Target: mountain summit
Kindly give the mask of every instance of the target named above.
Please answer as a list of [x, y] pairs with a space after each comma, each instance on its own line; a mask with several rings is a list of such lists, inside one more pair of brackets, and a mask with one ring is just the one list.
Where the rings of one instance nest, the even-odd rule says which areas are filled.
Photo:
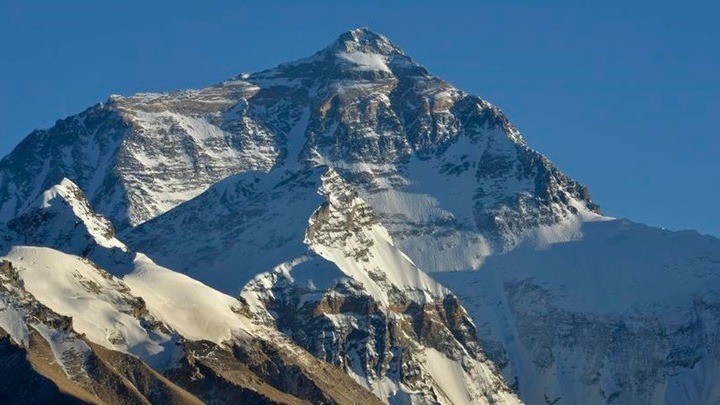
[[302, 66], [306, 67], [311, 66], [321, 66], [333, 68], [348, 75], [352, 72], [375, 72], [375, 74], [400, 74], [412, 72], [425, 76], [428, 72], [420, 65], [416, 63], [399, 48], [392, 43], [389, 39], [366, 28], [359, 28], [347, 32], [341, 35], [332, 43], [312, 56], [293, 62], [282, 64], [276, 69], [282, 69]]
[[[51, 129], [34, 132], [0, 163], [1, 219], [6, 220], [19, 213], [34, 196], [66, 177], [74, 180], [87, 194], [94, 207], [121, 228], [139, 225], [195, 197], [226, 176], [251, 170], [267, 172], [294, 161], [305, 166], [329, 164], [357, 174], [365, 172], [393, 181], [382, 187], [406, 190], [413, 181], [419, 187], [432, 186], [422, 179], [408, 178], [416, 160], [433, 160], [427, 165], [468, 183], [468, 205], [461, 214], [471, 228], [481, 224], [496, 228], [486, 235], [500, 251], [519, 241], [532, 225], [558, 223], [581, 212], [599, 212], [584, 187], [563, 175], [538, 153], [528, 148], [520, 135], [500, 110], [479, 98], [467, 94], [428, 73], [383, 37], [363, 28], [344, 33], [328, 47], [309, 58], [225, 82], [205, 89], [163, 94], [141, 94], [127, 98], [117, 97], [62, 121]], [[377, 185], [363, 184], [361, 188], [380, 192]], [[516, 185], [507, 190], [510, 180]]]
[[[720, 241], [691, 232], [669, 232], [603, 216], [587, 189], [532, 149], [501, 109], [434, 76], [383, 36], [363, 28], [349, 31], [314, 55], [260, 72], [240, 75], [203, 89], [118, 96], [33, 133], [0, 162], [0, 314], [0, 351], [36, 382], [47, 399], [69, 395], [87, 402], [123, 402], [127, 396], [149, 402], [400, 403], [712, 403], [720, 398], [718, 329], [720, 318]], [[7, 386], [33, 399], [15, 382]]]
[[326, 48], [323, 52], [329, 51], [334, 53], [341, 52], [352, 52], [375, 53], [387, 56], [394, 54], [403, 54], [402, 50], [397, 47], [386, 37], [380, 34], [376, 33], [365, 27], [348, 31], [340, 35], [336, 41]]

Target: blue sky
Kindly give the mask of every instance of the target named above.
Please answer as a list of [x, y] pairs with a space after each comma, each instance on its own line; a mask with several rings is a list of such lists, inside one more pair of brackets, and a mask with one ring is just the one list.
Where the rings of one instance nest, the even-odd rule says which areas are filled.
[[386, 35], [435, 74], [501, 107], [526, 136], [530, 145], [547, 155], [565, 172], [587, 185], [606, 213], [672, 229], [694, 229], [720, 237], [720, 138], [720, 2], [612, 2], [433, 1], [353, 2], [309, 1], [192, 2], [188, 1], [66, 2], [0, 0], [0, 155], [6, 155], [31, 129], [51, 126], [56, 119], [75, 113], [115, 93], [126, 95], [141, 91], [160, 91], [205, 86], [242, 72], [254, 71], [314, 53], [346, 30], [364, 25]]

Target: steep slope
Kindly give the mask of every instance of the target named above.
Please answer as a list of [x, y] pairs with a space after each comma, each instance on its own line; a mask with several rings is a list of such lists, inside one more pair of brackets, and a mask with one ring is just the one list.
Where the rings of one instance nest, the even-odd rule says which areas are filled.
[[134, 355], [162, 370], [170, 366], [178, 355], [174, 349], [178, 339], [161, 325], [148, 313], [145, 301], [132, 295], [131, 291], [125, 283], [98, 269], [94, 263], [49, 248], [29, 247], [16, 247], [3, 257], [12, 263], [17, 270], [17, 276], [24, 290], [53, 311], [73, 318], [73, 329], [95, 343], [119, 351]]
[[133, 247], [148, 254], [159, 264], [182, 272], [228, 294], [237, 294], [241, 288], [257, 274], [269, 270], [286, 260], [302, 255], [306, 248], [303, 243], [304, 233], [311, 215], [323, 201], [317, 190], [320, 186], [320, 176], [325, 168], [294, 171], [276, 170], [268, 174], [246, 173], [235, 175], [217, 184], [200, 196], [155, 219], [124, 233], [122, 237]]
[[[560, 404], [582, 401], [662, 402], [667, 398], [711, 403], [716, 397], [712, 388], [705, 392], [681, 384], [700, 384], [717, 376], [711, 365], [694, 371], [697, 375], [682, 383], [677, 375], [691, 373], [693, 361], [682, 367], [673, 366], [676, 354], [662, 356], [638, 345], [634, 337], [617, 337], [617, 329], [607, 326], [604, 303], [590, 309], [576, 308], [577, 301], [566, 303], [561, 316], [549, 316], [533, 302], [540, 299], [533, 288], [518, 289], [513, 295], [524, 326], [517, 326], [520, 316], [507, 315], [495, 320], [498, 302], [508, 302], [508, 286], [517, 281], [514, 268], [524, 267], [528, 279], [550, 277], [544, 288], [550, 291], [542, 298], [554, 302], [564, 290], [585, 291], [602, 303], [622, 302], [612, 286], [619, 282], [630, 293], [639, 284], [610, 271], [631, 275], [643, 268], [648, 275], [666, 267], [644, 257], [664, 256], [664, 248], [640, 249], [629, 259], [627, 253], [612, 255], [605, 244], [593, 244], [595, 229], [612, 228], [619, 222], [601, 216], [584, 188], [561, 174], [543, 157], [527, 147], [517, 131], [494, 106], [458, 91], [432, 76], [380, 38], [351, 31], [327, 49], [310, 58], [237, 79], [234, 83], [249, 81], [261, 88], [258, 95], [286, 94], [288, 99], [305, 88], [313, 88], [307, 109], [298, 111], [292, 134], [305, 133], [305, 138], [287, 149], [298, 152], [300, 162], [329, 165], [358, 190], [390, 232], [395, 242], [419, 267], [432, 272], [483, 268], [481, 272], [465, 272], [434, 276], [459, 292], [475, 318], [483, 321], [478, 333], [494, 360], [504, 367], [504, 375], [529, 403], [541, 403], [560, 398]], [[155, 254], [150, 242], [173, 222], [208, 230], [224, 228], [224, 220], [204, 220], [217, 205], [203, 195], [187, 208], [181, 207], [162, 217], [128, 233], [129, 240]], [[662, 334], [676, 334], [685, 329], [673, 325], [676, 311], [637, 310], [644, 328], [670, 324], [654, 336], [662, 344], [681, 352], [683, 345], [692, 345], [696, 357], [713, 363], [712, 341], [699, 328], [693, 344], [681, 339], [671, 344]], [[224, 238], [221, 249], [209, 238], [199, 236], [209, 261], [202, 261], [211, 274], [232, 272], [232, 261], [220, 262], [225, 255], [254, 264], [255, 256], [234, 238]], [[259, 229], [283, 229], [282, 234], [298, 241], [295, 215], [268, 214], [248, 228], [246, 240], [264, 252], [273, 250]], [[610, 342], [604, 350], [564, 343], [570, 348], [561, 351], [552, 343], [518, 343], [535, 339], [534, 330], [561, 331], [566, 340], [593, 333]], [[703, 287], [689, 283], [677, 306], [687, 313], [695, 313], [693, 298]], [[273, 201], [301, 218], [313, 204], [277, 203], [284, 187], [277, 181]], [[696, 257], [691, 246], [706, 243], [702, 236], [688, 235], [688, 242], [673, 253], [678, 257]], [[627, 235], [629, 245], [664, 245], [645, 232]], [[698, 265], [715, 275], [717, 264], [705, 253], [696, 265], [680, 264], [677, 269], [690, 269]], [[673, 294], [673, 283], [647, 283], [661, 298]], [[629, 373], [622, 360], [601, 354], [606, 351], [622, 353], [638, 366]], [[540, 265], [538, 261], [548, 249], [562, 252], [552, 265]], [[588, 274], [565, 270], [585, 263], [594, 270]], [[637, 303], [657, 302], [649, 293], [636, 293]], [[157, 249], [160, 261], [175, 256], [171, 248]], [[573, 367], [558, 366], [553, 358], [572, 358]], [[696, 278], [714, 289], [719, 285], [712, 276]], [[601, 357], [610, 364], [601, 372], [582, 373], [577, 370], [598, 370]], [[187, 236], [182, 252], [193, 252], [192, 236]], [[289, 218], [286, 229], [282, 219], [265, 228], [267, 218]], [[588, 251], [574, 252], [564, 246], [587, 246]], [[608, 286], [601, 295], [594, 294], [598, 282]], [[515, 249], [525, 257], [522, 267], [515, 260]], [[193, 259], [178, 268], [191, 272]], [[679, 272], [676, 283], [682, 283], [688, 273]], [[286, 162], [274, 170], [281, 172], [293, 162]], [[538, 354], [530, 354], [523, 345], [531, 345]], [[586, 319], [575, 323], [566, 321], [567, 317]], [[627, 325], [614, 317], [610, 325]], [[247, 275], [269, 264], [265, 260]], [[324, 266], [305, 264], [321, 272]], [[186, 211], [203, 213], [196, 216], [182, 214]], [[360, 58], [357, 53], [376, 55]], [[261, 185], [266, 177], [257, 174]], [[297, 255], [282, 254], [286, 260]], [[348, 60], [348, 52], [357, 52]]]
[[254, 320], [247, 305], [243, 302], [212, 289], [197, 281], [157, 265], [143, 255], [137, 254], [135, 271], [124, 278], [133, 293], [143, 297], [150, 312], [184, 337], [185, 356], [166, 374], [205, 401], [214, 402], [250, 401], [264, 403], [381, 403], [377, 399], [338, 369], [315, 359], [276, 330]]
[[[278, 143], [278, 157], [269, 176], [289, 170], [327, 165], [333, 167], [370, 202], [399, 245], [420, 267], [429, 271], [458, 270], [480, 267], [487, 255], [508, 250], [527, 239], [540, 244], [575, 238], [581, 221], [601, 219], [585, 188], [563, 175], [541, 155], [528, 148], [518, 132], [497, 108], [478, 98], [464, 93], [428, 73], [383, 37], [365, 30], [355, 30], [343, 35], [333, 44], [311, 57], [256, 74], [245, 75], [199, 92], [217, 92], [224, 88], [254, 88], [253, 96], [241, 101], [239, 110], [232, 109], [222, 115], [244, 113], [276, 123], [267, 127], [283, 129], [266, 133]], [[162, 111], [201, 95], [156, 95], [157, 107]], [[128, 112], [131, 104], [139, 108], [149, 95], [124, 100]], [[162, 226], [147, 224], [139, 232], [160, 234]], [[136, 248], [154, 253], [153, 249], [168, 250], [164, 247], [140, 245]], [[226, 273], [225, 265], [219, 265], [213, 272]], [[135, 239], [134, 229], [129, 229], [128, 239]], [[366, 66], [365, 62], [373, 60], [382, 64]], [[172, 256], [171, 252], [157, 252], [164, 257]], [[254, 178], [265, 177], [256, 171]]]
[[70, 180], [63, 178], [60, 183], [43, 192], [35, 204], [19, 214], [8, 223], [10, 228], [23, 235], [26, 243], [42, 242], [61, 246], [65, 250], [88, 253], [96, 245], [101, 248], [126, 250], [125, 246], [115, 238], [114, 226], [106, 219], [99, 215], [94, 213], [82, 190]]
[[[590, 199], [586, 189], [561, 173], [543, 156], [527, 147], [523, 138], [496, 107], [474, 96], [469, 95], [434, 77], [382, 36], [360, 28], [343, 34], [335, 43], [311, 57], [241, 78], [275, 94], [284, 94], [289, 97], [306, 88], [312, 89], [308, 105], [310, 113], [299, 160], [312, 165], [322, 164], [334, 167], [373, 205], [400, 245], [421, 267], [430, 271], [475, 268], [481, 265], [483, 256], [511, 248], [526, 238], [555, 239], [553, 228], [581, 219], [597, 217], [599, 209]], [[432, 252], [422, 247], [435, 244]]]

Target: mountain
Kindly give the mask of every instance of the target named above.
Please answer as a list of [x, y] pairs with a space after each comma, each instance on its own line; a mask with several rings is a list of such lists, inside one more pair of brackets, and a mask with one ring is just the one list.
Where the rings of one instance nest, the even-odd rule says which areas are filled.
[[[32, 134], [0, 162], [0, 240], [5, 272], [0, 280], [0, 355], [37, 385], [37, 398], [90, 402], [137, 402], [382, 403], [715, 403], [720, 401], [720, 240], [692, 232], [671, 232], [604, 216], [586, 188], [563, 173], [528, 144], [500, 109], [435, 77], [386, 38], [367, 29], [351, 30], [312, 56], [257, 73], [243, 74], [200, 90], [115, 97]], [[8, 398], [33, 398], [20, 382], [7, 385]]]

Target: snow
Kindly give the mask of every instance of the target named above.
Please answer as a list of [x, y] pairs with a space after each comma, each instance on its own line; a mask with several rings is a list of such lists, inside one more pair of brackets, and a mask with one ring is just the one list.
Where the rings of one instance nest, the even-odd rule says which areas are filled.
[[[691, 349], [666, 346], [690, 338], [698, 329], [698, 301], [711, 308], [720, 302], [720, 240], [693, 232], [670, 232], [622, 220], [602, 220], [580, 224], [581, 238], [547, 245], [540, 249], [531, 241], [504, 255], [491, 256], [479, 271], [435, 272], [434, 277], [455, 292], [474, 320], [484, 341], [502, 343], [510, 366], [504, 371], [509, 382], [518, 377], [522, 397], [529, 401], [557, 395], [570, 402], [586, 401], [596, 403], [606, 402], [598, 393], [598, 384], [609, 394], [615, 391], [633, 396], [631, 388], [618, 386], [616, 367], [624, 368], [655, 357], [664, 363], [668, 352]], [[715, 376], [720, 367], [713, 355], [704, 355], [701, 361], [690, 369], [676, 367], [668, 378], [646, 386], [657, 391], [656, 399], [666, 395], [676, 403], [701, 398], [717, 398], [718, 385], [708, 384], [708, 375]], [[585, 329], [594, 328], [598, 341], [607, 341], [603, 325], [622, 325], [628, 332], [641, 334], [648, 345], [640, 350], [626, 347], [623, 342], [611, 349], [627, 351], [622, 364], [616, 364], [609, 353], [601, 354], [602, 364], [595, 366], [591, 348], [551, 342], [541, 348], [531, 340], [539, 336], [575, 333], [574, 339], [580, 339]], [[543, 368], [534, 362], [540, 350], [551, 350], [554, 362]], [[593, 367], [597, 367], [601, 381], [590, 383], [579, 377]], [[717, 329], [711, 315], [705, 315], [700, 332]], [[511, 286], [541, 289], [539, 295], [522, 293]], [[577, 318], [577, 323], [558, 325], [558, 318], [567, 321]], [[533, 331], [517, 329], [530, 323]], [[650, 347], [660, 339], [661, 348]], [[557, 332], [558, 327], [567, 328], [564, 332]], [[600, 346], [599, 350], [609, 350], [608, 346]]]
[[[387, 230], [373, 218], [368, 206], [341, 177], [336, 171], [329, 169], [321, 178], [322, 182], [318, 190], [327, 200], [312, 216], [309, 222], [305, 242], [312, 253], [284, 262], [271, 271], [257, 276], [243, 289], [242, 297], [262, 314], [263, 302], [272, 298], [274, 287], [289, 282], [301, 287], [307, 286], [311, 289], [294, 304], [302, 307], [306, 299], [310, 301], [342, 278], [349, 278], [362, 285], [363, 291], [375, 299], [389, 316], [398, 316], [391, 307], [397, 294], [402, 294], [402, 298], [424, 303], [444, 296], [450, 292], [433, 280], [414, 265], [410, 259], [395, 246]], [[426, 349], [419, 341], [414, 349], [429, 353], [419, 365], [435, 382], [436, 389], [448, 390], [444, 395], [451, 399], [440, 402], [460, 404], [469, 403], [496, 389], [482, 385], [496, 378], [494, 372], [465, 354], [463, 360], [471, 364], [467, 373], [460, 361], [452, 360], [433, 349]], [[365, 370], [361, 359], [350, 355], [347, 372], [358, 382], [389, 403], [404, 403], [420, 393], [414, 393], [389, 374], [378, 376]], [[343, 330], [354, 318], [348, 314], [322, 314], [334, 324], [335, 330]], [[516, 399], [510, 394], [497, 395], [510, 404]], [[378, 356], [373, 347], [368, 347], [370, 356]], [[364, 252], [361, 258], [356, 256], [356, 252]]]
[[281, 263], [270, 271], [258, 274], [242, 289], [241, 295], [255, 313], [266, 314], [264, 302], [273, 296], [273, 286], [280, 280], [286, 280], [295, 285], [313, 292], [303, 294], [298, 305], [301, 306], [306, 302], [315, 298], [319, 299], [325, 291], [332, 287], [345, 276], [333, 263], [329, 262], [319, 256], [309, 253], [297, 258]]
[[[418, 200], [430, 199], [441, 213], [434, 212], [426, 214], [432, 217], [443, 216], [452, 216], [461, 222], [469, 222], [473, 220], [476, 167], [478, 158], [484, 153], [485, 145], [474, 143], [469, 137], [462, 135], [451, 145], [450, 145], [441, 158], [436, 158], [429, 160], [424, 160], [414, 157], [403, 172], [403, 176], [408, 184], [406, 191]], [[444, 165], [449, 164], [460, 166], [467, 163], [468, 168], [456, 174], [448, 174], [442, 173]], [[414, 211], [416, 207], [410, 207], [409, 211]], [[418, 218], [415, 220], [426, 220], [429, 218]]]
[[[463, 136], [447, 150], [442, 160], [435, 158], [428, 160], [412, 157], [409, 162], [396, 173], [387, 165], [379, 167], [370, 167], [359, 165], [338, 165], [345, 171], [375, 173], [390, 172], [395, 182], [404, 185], [392, 187], [385, 177], [376, 175], [371, 191], [362, 191], [363, 198], [369, 202], [388, 228], [403, 235], [396, 240], [399, 247], [409, 255], [422, 270], [430, 272], [478, 268], [482, 265], [485, 257], [491, 254], [490, 247], [482, 235], [475, 231], [474, 215], [475, 167], [471, 165], [469, 169], [455, 175], [441, 174], [444, 162], [448, 161], [456, 163], [473, 161], [473, 156], [482, 154], [482, 147], [471, 143], [468, 138]], [[433, 228], [452, 225], [452, 231], [432, 232]], [[418, 228], [431, 231], [415, 232], [411, 231]]]
[[[362, 30], [351, 31], [353, 39], [314, 57], [255, 75], [244, 75], [208, 89], [112, 98], [129, 129], [119, 137], [102, 127], [93, 130], [82, 113], [75, 131], [90, 140], [77, 148], [65, 143], [53, 150], [61, 167], [43, 156], [30, 163], [37, 178], [15, 183], [10, 170], [0, 173], [0, 182], [7, 187], [0, 211], [4, 219], [12, 218], [40, 193], [39, 208], [54, 209], [66, 201], [72, 209], [63, 225], [79, 219], [102, 247], [125, 249], [119, 240], [107, 237], [105, 225], [74, 192], [76, 186], [67, 179], [44, 193], [46, 178], [57, 170], [71, 176], [76, 155], [86, 156], [93, 171], [77, 178], [104, 212], [129, 212], [133, 226], [164, 213], [144, 239], [157, 265], [144, 255], [137, 255], [134, 271], [124, 279], [132, 295], [144, 297], [153, 314], [186, 337], [222, 342], [239, 334], [254, 333], [253, 322], [237, 314], [240, 302], [207, 286], [233, 294], [260, 272], [281, 274], [297, 284], [321, 290], [344, 276], [361, 282], [372, 296], [387, 306], [394, 286], [418, 300], [430, 299], [448, 292], [420, 270], [426, 270], [464, 296], [466, 304], [497, 341], [509, 342], [511, 363], [539, 383], [530, 390], [547, 387], [581, 397], [570, 377], [583, 366], [572, 353], [557, 357], [564, 371], [550, 376], [531, 370], [531, 354], [518, 345], [506, 296], [505, 283], [527, 282], [546, 290], [554, 308], [575, 313], [627, 317], [643, 314], [660, 317], [665, 325], [682, 324], [689, 318], [688, 304], [694, 296], [713, 297], [718, 281], [718, 246], [694, 234], [670, 234], [591, 213], [579, 198], [544, 207], [559, 217], [533, 223], [541, 214], [502, 206], [515, 199], [537, 197], [537, 180], [550, 173], [538, 155], [524, 162], [517, 158], [525, 142], [515, 128], [486, 127], [471, 134], [473, 122], [454, 115], [454, 102], [467, 95], [432, 77], [418, 78], [407, 99], [388, 98], [390, 80], [368, 80], [368, 75], [348, 74], [327, 84], [306, 69], [289, 69], [300, 64], [340, 63], [345, 72], [387, 72], [410, 59], [399, 58], [386, 39], [377, 43]], [[350, 206], [368, 202], [381, 221], [349, 235], [333, 230], [341, 245], [302, 241], [311, 214], [323, 202], [316, 194], [316, 177], [291, 177], [308, 166], [297, 158], [308, 140], [353, 127], [356, 136], [379, 142], [393, 138], [413, 142], [408, 136], [379, 129], [398, 120], [402, 124], [427, 102], [432, 141], [439, 149], [412, 156], [379, 156], [384, 163], [334, 161], [319, 146], [312, 162], [334, 167], [343, 175], [351, 173], [362, 198], [352, 201]], [[19, 247], [9, 255], [16, 255], [27, 287], [52, 309], [76, 318], [76, 327], [90, 339], [108, 345], [120, 332], [125, 335], [113, 348], [143, 355], [162, 353], [164, 339], [151, 334], [122, 310], [122, 300], [131, 298], [120, 280], [107, 278], [79, 258]], [[503, 235], [515, 246], [508, 254], [493, 247], [476, 222], [477, 211], [488, 207], [528, 220], [526, 228]], [[460, 364], [428, 349], [427, 363], [455, 403], [467, 398], [455, 378]], [[0, 324], [17, 342], [28, 339], [22, 312], [7, 302], [0, 311]], [[343, 103], [343, 98], [380, 107], [393, 116], [342, 116], [355, 105]], [[339, 115], [319, 116], [315, 108], [326, 96], [338, 103]], [[480, 180], [478, 169], [483, 157], [497, 158], [496, 172]], [[377, 386], [383, 395], [399, 391], [392, 381], [380, 381]], [[277, 146], [285, 146], [288, 158], [277, 167]], [[361, 250], [368, 240], [367, 261], [347, 254]], [[272, 106], [290, 115], [292, 121], [281, 122]], [[574, 194], [559, 185], [552, 197]], [[252, 99], [262, 86], [268, 101]], [[87, 289], [88, 281], [102, 288], [103, 295]], [[94, 138], [114, 138], [103, 147]], [[478, 110], [495, 108], [488, 103], [478, 102]], [[271, 284], [272, 279], [259, 277], [252, 281]], [[579, 214], [570, 216], [564, 208], [575, 208]], [[710, 361], [697, 365], [714, 371]], [[199, 281], [174, 272], [170, 268], [186, 273]], [[344, 210], [331, 201], [331, 209]]]
[[[183, 273], [225, 293], [236, 295], [241, 288], [258, 274], [268, 271], [286, 260], [302, 256], [308, 249], [302, 242], [308, 221], [313, 212], [322, 202], [322, 198], [315, 191], [320, 181], [320, 168], [309, 171], [288, 172], [279, 168], [268, 173], [245, 173], [236, 175], [218, 183], [205, 193], [168, 214], [129, 233], [130, 244], [145, 252], [152, 251], [151, 258], [160, 265]], [[286, 190], [282, 185], [290, 183], [296, 185]], [[188, 224], [192, 224], [193, 232], [188, 232]], [[222, 235], [218, 234], [218, 229], [222, 229]]]
[[235, 173], [251, 170], [269, 170], [274, 165], [279, 153], [273, 140], [277, 135], [265, 119], [246, 112], [247, 97], [252, 97], [260, 88], [249, 83], [238, 81], [199, 90], [162, 94], [141, 94], [119, 101], [116, 107], [125, 121], [132, 125], [133, 130], [116, 149], [119, 158], [108, 159], [120, 173], [122, 189], [115, 192], [126, 199], [129, 210], [117, 213], [118, 207], [108, 204], [108, 210], [115, 211], [111, 217], [127, 215], [131, 225], [137, 225], [166, 212], [180, 204], [196, 197], [218, 181]]
[[301, 117], [287, 135], [287, 139], [286, 150], [287, 156], [285, 164], [285, 168], [292, 168], [300, 165], [300, 155], [305, 144], [306, 139], [305, 137], [311, 114], [310, 108], [304, 108]]
[[[408, 256], [395, 247], [391, 237], [383, 225], [376, 222], [355, 231], [347, 230], [348, 234], [326, 235], [319, 237], [306, 237], [305, 242], [311, 250], [327, 260], [336, 264], [341, 271], [351, 278], [362, 283], [372, 297], [384, 305], [389, 305], [389, 285], [395, 286], [400, 290], [415, 296], [421, 302], [445, 295], [448, 291], [417, 268]], [[357, 221], [348, 217], [356, 214], [355, 209], [361, 215], [375, 215], [365, 211], [364, 207], [370, 208], [365, 201], [356, 196], [347, 200], [348, 196], [352, 196], [354, 191], [340, 176], [335, 170], [329, 169], [322, 177], [322, 185], [318, 191], [327, 197], [330, 205], [319, 208], [310, 220], [309, 228], [313, 228], [317, 220], [328, 221], [328, 225], [316, 224], [321, 233], [329, 232], [338, 227], [345, 230], [344, 221]], [[366, 259], [355, 257], [349, 253], [367, 249]], [[329, 215], [319, 215], [320, 210], [329, 210]], [[339, 239], [343, 241], [340, 245], [331, 241]], [[378, 275], [385, 277], [381, 282], [376, 279]], [[326, 242], [329, 235], [330, 243]]]
[[[252, 321], [239, 313], [242, 305], [238, 300], [212, 289], [193, 279], [157, 265], [142, 254], [137, 254], [134, 263], [136, 269], [122, 280], [117, 279], [97, 268], [89, 261], [48, 248], [38, 247], [16, 246], [3, 258], [12, 262], [16, 268], [25, 289], [41, 303], [56, 313], [73, 318], [73, 330], [83, 334], [91, 341], [107, 348], [138, 356], [157, 368], [162, 369], [171, 366], [177, 355], [174, 337], [145, 327], [148, 322], [134, 317], [132, 304], [137, 303], [137, 296], [142, 298], [150, 315], [189, 340], [208, 340], [219, 344], [233, 338], [254, 335], [258, 329]], [[27, 345], [28, 333], [22, 314], [2, 298], [0, 312], [0, 326], [17, 341]]]
[[[606, 313], [656, 312], [660, 308], [681, 307], [688, 303], [692, 294], [710, 294], [714, 292], [714, 286], [720, 284], [720, 241], [711, 237], [705, 237], [693, 232], [671, 232], [636, 224], [626, 220], [608, 220], [582, 223], [580, 230], [583, 237], [553, 244], [540, 251], [532, 244], [522, 245], [511, 253], [490, 257], [480, 272], [466, 274], [480, 278], [493, 273], [507, 280], [531, 279], [539, 285], [552, 291], [555, 302], [559, 307], [579, 312]], [[449, 276], [446, 280], [452, 280], [455, 276]]]
[[391, 72], [386, 63], [386, 57], [382, 55], [374, 53], [367, 53], [355, 51], [353, 52], [340, 52], [336, 55], [341, 59], [354, 65], [355, 69], [362, 71], [376, 71]]
[[252, 335], [256, 328], [250, 320], [238, 312], [243, 305], [236, 299], [211, 288], [189, 277], [157, 265], [147, 257], [138, 253], [135, 260], [136, 269], [123, 279], [134, 294], [143, 298], [149, 310], [153, 315], [189, 340], [208, 340], [219, 344], [234, 337]]
[[[362, 283], [371, 296], [386, 306], [390, 304], [387, 287], [380, 284], [370, 276], [371, 272], [378, 272], [387, 277], [387, 281], [401, 290], [420, 295], [416, 297], [422, 301], [431, 300], [435, 297], [441, 297], [447, 292], [441, 285], [435, 282], [427, 275], [415, 267], [411, 260], [394, 246], [386, 230], [380, 225], [376, 225], [364, 233], [372, 242], [368, 255], [370, 259], [366, 262], [353, 257], [347, 256], [344, 249], [312, 244], [309, 245], [313, 251], [327, 260], [336, 264], [341, 271], [349, 277]], [[348, 246], [351, 250], [354, 246]]]
[[[478, 164], [485, 153], [513, 156], [516, 152], [516, 144], [507, 140], [504, 132], [496, 128], [487, 130], [483, 137], [475, 139], [461, 131], [441, 155], [424, 158], [413, 156], [406, 162], [398, 165], [334, 162], [324, 159], [323, 163], [336, 168], [342, 173], [362, 174], [373, 182], [358, 189], [380, 217], [383, 223], [395, 237], [396, 245], [411, 257], [418, 267], [427, 272], [455, 271], [482, 268], [488, 257], [504, 253], [491, 245], [481, 230], [477, 230], [476, 217], [478, 207], [492, 207], [499, 202], [521, 196], [532, 198], [536, 185], [534, 180], [519, 173], [498, 178], [482, 186], [493, 191], [489, 194], [478, 198]], [[577, 215], [568, 215], [549, 225], [529, 226], [521, 232], [504, 234], [511, 246], [530, 241], [539, 250], [558, 243], [582, 239], [582, 223], [587, 222], [612, 220], [588, 210], [582, 202], [570, 197], [568, 205], [577, 209]], [[434, 96], [453, 97], [451, 90], [444, 90]], [[555, 210], [561, 211], [563, 207], [555, 206]], [[494, 138], [503, 140], [490, 142]]]
[[14, 302], [3, 294], [0, 294], [0, 326], [5, 332], [9, 334], [13, 341], [18, 344], [27, 347], [29, 343], [29, 331], [24, 321], [25, 315], [24, 311], [22, 309], [16, 308]]
[[[126, 246], [113, 236], [108, 236], [108, 232], [112, 230], [112, 224], [102, 217], [94, 213], [82, 191], [77, 185], [67, 178], [63, 178], [61, 182], [42, 193], [36, 206], [43, 209], [52, 210], [57, 214], [67, 216], [61, 220], [56, 222], [61, 226], [66, 226], [69, 224], [73, 224], [78, 220], [82, 222], [86, 227], [87, 231], [97, 244], [106, 248], [117, 248], [127, 252]], [[71, 212], [63, 212], [63, 207], [66, 205], [71, 208]]]
[[[232, 138], [233, 134], [224, 130], [212, 123], [205, 117], [191, 116], [170, 111], [152, 112], [136, 111], [134, 115], [137, 121], [145, 130], [153, 132], [161, 132], [167, 128], [180, 130], [190, 138], [192, 142], [202, 148], [202, 153], [215, 160], [223, 160], [240, 159], [248, 154], [260, 156], [266, 153], [257, 149], [248, 151], [239, 150], [228, 147], [214, 148], [221, 141]], [[137, 159], [150, 169], [169, 164], [174, 159], [182, 157], [191, 161], [194, 157], [190, 155], [178, 156], [163, 156], [143, 154], [142, 150], [135, 151]]]
[[402, 384], [392, 380], [390, 377], [386, 376], [379, 378], [369, 378], [358, 374], [351, 368], [349, 368], [345, 371], [359, 384], [373, 393], [379, 398], [386, 401], [389, 405], [402, 405], [411, 403], [411, 397], [404, 392]]
[[465, 372], [460, 363], [452, 360], [433, 348], [426, 348], [424, 352], [426, 357], [425, 362], [428, 371], [437, 384], [437, 389], [441, 391], [453, 404], [469, 404], [472, 397], [468, 391], [468, 383], [465, 377]]
[[171, 336], [146, 329], [140, 320], [131, 315], [130, 303], [136, 298], [128, 294], [127, 288], [122, 282], [99, 270], [91, 263], [78, 257], [66, 254], [49, 248], [16, 246], [4, 258], [12, 262], [16, 268], [26, 290], [40, 302], [56, 313], [72, 317], [74, 330], [85, 335], [89, 340], [107, 348], [124, 352], [149, 360], [156, 364], [165, 363], [172, 354], [167, 352], [171, 347]]
[[[343, 202], [343, 195], [353, 192], [336, 171], [328, 168], [323, 177], [318, 192], [326, 197], [330, 204], [331, 215], [321, 219], [330, 223], [315, 224], [319, 211], [325, 209], [323, 204], [311, 216], [308, 210], [309, 204], [321, 205], [322, 200], [313, 198], [293, 201], [295, 205], [282, 204], [277, 207], [280, 211], [271, 217], [274, 221], [285, 218], [289, 210], [292, 214], [293, 223], [298, 220], [305, 223], [304, 228], [312, 228], [316, 224], [323, 234], [320, 238], [305, 238], [304, 242], [305, 246], [289, 245], [293, 251], [298, 251], [297, 259], [282, 262], [268, 273], [262, 273], [254, 278], [253, 283], [271, 283], [273, 278], [271, 273], [284, 274], [290, 281], [323, 289], [343, 277], [348, 277], [361, 283], [371, 296], [387, 307], [390, 303], [388, 294], [392, 285], [421, 302], [444, 296], [448, 291], [415, 266], [407, 256], [395, 246], [387, 230], [381, 224], [376, 223], [358, 230], [356, 234], [325, 234], [336, 227], [341, 226], [349, 211], [367, 204], [358, 197], [348, 203]], [[369, 260], [360, 260], [348, 253], [362, 249], [360, 243], [369, 245], [367, 256]], [[260, 306], [260, 299], [249, 293], [245, 298], [255, 306]], [[251, 263], [256, 260], [252, 257], [258, 253], [246, 252], [245, 261]], [[304, 210], [309, 219], [303, 221], [301, 215]], [[308, 248], [320, 257], [306, 254]], [[376, 279], [379, 274], [384, 278], [381, 282]], [[287, 226], [291, 221], [283, 221], [282, 225]], [[342, 244], [332, 243], [338, 240], [344, 240]], [[302, 211], [296, 207], [303, 207]]]
[[336, 282], [346, 276], [336, 265], [315, 255], [307, 255], [301, 260], [294, 261], [288, 272], [290, 278], [296, 285], [305, 286], [313, 290], [321, 292], [333, 287]]

